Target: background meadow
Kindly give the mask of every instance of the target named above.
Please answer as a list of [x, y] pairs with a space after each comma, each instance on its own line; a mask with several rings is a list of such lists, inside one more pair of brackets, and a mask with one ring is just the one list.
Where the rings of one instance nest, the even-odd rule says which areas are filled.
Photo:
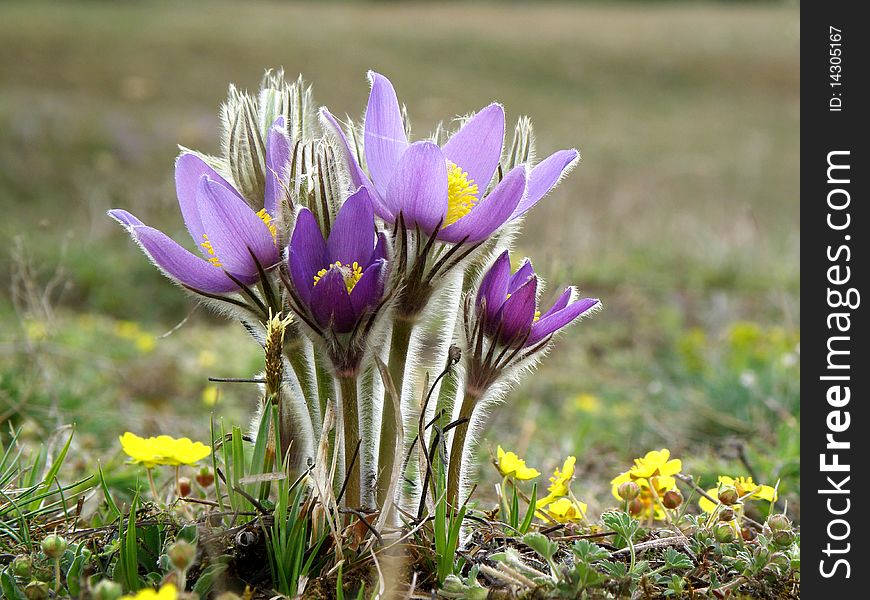
[[[154, 225], [184, 240], [171, 176], [178, 144], [212, 153], [218, 149], [217, 112], [229, 82], [253, 90], [266, 67], [280, 66], [313, 82], [316, 100], [338, 114], [360, 115], [367, 97], [366, 69], [389, 75], [412, 116], [415, 136], [424, 138], [437, 122], [479, 108], [495, 98], [504, 103], [510, 122], [527, 113], [535, 122], [539, 155], [575, 145], [584, 156], [578, 169], [528, 217], [518, 245], [555, 289], [570, 283], [603, 300], [605, 310], [566, 333], [540, 369], [509, 397], [485, 439], [516, 450], [542, 472], [551, 471], [569, 453], [579, 458], [575, 492], [595, 513], [612, 504], [608, 481], [649, 449], [667, 447], [711, 488], [717, 474], [752, 474], [757, 482], [780, 485], [790, 516], [799, 517], [799, 110], [798, 7], [777, 5], [635, 4], [333, 4], [20, 3], [0, 6], [0, 209], [0, 436], [21, 425], [28, 441], [67, 439], [57, 428], [76, 422], [75, 467], [90, 474], [98, 457], [111, 479], [133, 477], [118, 450], [117, 436], [125, 430], [207, 439], [210, 412], [230, 423], [248, 423], [258, 398], [245, 386], [209, 385], [207, 376], [246, 377], [260, 368], [261, 354], [240, 326], [221, 322], [195, 306], [157, 272], [104, 211], [122, 205]], [[495, 470], [483, 468], [479, 498], [491, 500]]]

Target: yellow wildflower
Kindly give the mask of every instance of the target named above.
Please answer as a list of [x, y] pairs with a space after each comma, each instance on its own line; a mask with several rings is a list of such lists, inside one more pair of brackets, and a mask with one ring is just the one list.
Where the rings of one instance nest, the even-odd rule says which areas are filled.
[[581, 412], [593, 414], [600, 412], [601, 408], [601, 401], [597, 396], [587, 393], [581, 393], [574, 398], [574, 405], [577, 410]]
[[[724, 486], [733, 486], [736, 490], [739, 497], [748, 497], [749, 499], [762, 500], [770, 502], [775, 502], [778, 496], [775, 488], [765, 485], [758, 485], [753, 481], [751, 477], [738, 477], [734, 478], [727, 476], [719, 476], [717, 487], [707, 490], [707, 494], [714, 498], [718, 496], [719, 490]], [[716, 509], [717, 504], [702, 496], [699, 500], [699, 506], [704, 512], [711, 513]]]
[[541, 507], [545, 506], [570, 493], [570, 484], [574, 475], [576, 459], [573, 455], [566, 458], [561, 469], [556, 468], [553, 476], [549, 478], [551, 484], [548, 488], [548, 495], [537, 501], [537, 506]]
[[219, 397], [219, 390], [217, 386], [212, 385], [208, 385], [203, 388], [202, 396], [201, 396], [203, 404], [210, 407], [214, 406], [217, 404]]
[[[632, 501], [631, 514], [641, 519], [648, 518], [651, 514], [655, 519], [664, 520], [666, 516], [660, 505], [656, 500], [657, 495], [659, 499], [668, 491], [677, 489], [675, 478], [667, 475], [654, 476], [648, 479], [644, 478], [635, 478], [630, 471], [626, 471], [615, 478], [611, 482], [613, 496], [622, 502], [622, 499], [618, 492], [619, 486], [627, 481], [634, 481], [640, 487], [640, 491], [636, 499]], [[651, 488], [651, 484], [655, 486], [655, 495]]]
[[632, 477], [636, 479], [642, 478], [647, 479], [657, 476], [671, 476], [680, 472], [682, 467], [680, 459], [670, 459], [670, 451], [666, 448], [659, 451], [650, 451], [642, 458], [633, 459], [635, 464], [629, 471]]
[[539, 476], [540, 472], [533, 468], [527, 467], [524, 460], [519, 458], [514, 452], [505, 452], [500, 445], [497, 449], [497, 463], [500, 473], [505, 477], [512, 477], [519, 480], [530, 480]]
[[572, 497], [563, 497], [556, 500], [547, 506], [544, 511], [551, 519], [559, 523], [578, 522], [582, 521], [585, 517], [587, 505]]
[[158, 590], [154, 590], [149, 588], [141, 590], [134, 594], [125, 595], [120, 598], [120, 600], [177, 600], [178, 596], [177, 588], [173, 584], [169, 583], [164, 585]]
[[211, 449], [206, 445], [199, 442], [192, 442], [188, 437], [176, 439], [166, 435], [156, 437], [142, 438], [130, 432], [127, 432], [119, 438], [123, 451], [131, 458], [133, 463], [139, 463], [149, 469], [157, 465], [168, 465], [172, 466], [185, 465], [192, 465], [210, 455]]

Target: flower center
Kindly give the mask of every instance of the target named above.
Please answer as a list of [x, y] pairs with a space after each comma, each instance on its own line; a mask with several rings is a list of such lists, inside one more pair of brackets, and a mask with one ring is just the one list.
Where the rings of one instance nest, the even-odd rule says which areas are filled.
[[272, 216], [268, 214], [265, 207], [256, 213], [258, 217], [262, 220], [269, 230], [273, 238], [273, 242], [277, 243], [277, 229], [276, 225], [272, 222], [273, 220]]
[[208, 261], [214, 266], [219, 268], [222, 267], [222, 263], [221, 263], [216, 255], [212, 245], [208, 238], [207, 234], [203, 233], [202, 237], [205, 241], [200, 244], [206, 251], [209, 256]]
[[448, 160], [447, 165], [448, 187], [448, 207], [444, 227], [449, 226], [468, 214], [478, 201], [479, 187], [461, 167]]
[[316, 286], [322, 277], [326, 275], [330, 269], [337, 268], [341, 270], [348, 293], [352, 291], [361, 278], [363, 273], [362, 269], [356, 260], [350, 265], [343, 265], [340, 261], [336, 261], [325, 268], [320, 270], [314, 277], [314, 285]]
[[[207, 234], [203, 233], [202, 236], [204, 241], [200, 245], [210, 257], [208, 260], [213, 266], [220, 268], [223, 266], [216, 254]], [[258, 217], [262, 220], [269, 230], [273, 238], [273, 242], [277, 244], [277, 228], [272, 219], [265, 208], [256, 213]]]

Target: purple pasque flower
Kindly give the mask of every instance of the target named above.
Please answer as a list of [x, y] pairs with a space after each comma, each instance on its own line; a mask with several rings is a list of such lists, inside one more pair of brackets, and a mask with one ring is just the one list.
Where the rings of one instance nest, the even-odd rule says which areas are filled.
[[371, 90], [364, 123], [364, 154], [369, 173], [365, 173], [358, 162], [339, 123], [327, 109], [321, 109], [325, 124], [335, 131], [343, 149], [353, 186], [369, 189], [378, 216], [392, 224], [401, 214], [407, 227], [418, 226], [427, 233], [435, 233], [440, 241], [477, 243], [485, 239], [505, 223], [522, 215], [545, 195], [580, 156], [575, 150], [563, 150], [547, 158], [528, 173], [524, 164], [514, 168], [485, 196], [502, 154], [505, 130], [504, 108], [494, 103], [478, 111], [441, 147], [429, 141], [408, 142], [395, 90], [390, 81], [380, 74], [370, 72]]
[[269, 130], [266, 151], [266, 179], [264, 209], [254, 211], [233, 186], [196, 154], [184, 153], [177, 159], [175, 173], [177, 197], [185, 225], [201, 255], [197, 256], [157, 229], [148, 226], [126, 210], [114, 209], [107, 213], [128, 230], [131, 236], [163, 273], [190, 290], [210, 295], [231, 293], [258, 280], [262, 271], [267, 270], [280, 262], [281, 253], [278, 244], [277, 230], [273, 220], [279, 210], [287, 175], [290, 147], [284, 125], [284, 117], [279, 117]]
[[537, 305], [538, 279], [530, 261], [526, 260], [516, 272], [512, 275], [509, 254], [506, 250], [500, 255], [482, 278], [475, 303], [475, 310], [482, 323], [483, 332], [507, 346], [533, 347], [567, 325], [600, 305], [600, 300], [591, 298], [575, 299], [576, 291], [573, 287], [566, 288], [549, 310], [542, 314]]
[[329, 238], [325, 240], [315, 217], [306, 207], [299, 210], [288, 248], [288, 263], [291, 282], [299, 301], [310, 313], [318, 328], [329, 329], [336, 333], [348, 333], [354, 330], [358, 323], [383, 300], [386, 271], [386, 236], [376, 233], [373, 207], [368, 190], [361, 188], [347, 199], [340, 209], [329, 234]]

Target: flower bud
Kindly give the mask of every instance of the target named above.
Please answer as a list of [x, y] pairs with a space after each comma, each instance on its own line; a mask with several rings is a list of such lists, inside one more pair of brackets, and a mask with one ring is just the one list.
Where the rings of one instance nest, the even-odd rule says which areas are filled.
[[753, 529], [748, 527], [743, 527], [741, 530], [741, 534], [742, 538], [746, 541], [750, 541], [754, 540], [757, 536], [757, 532]]
[[175, 568], [179, 570], [184, 571], [190, 567], [194, 560], [196, 555], [196, 546], [189, 543], [184, 540], [177, 540], [168, 548], [167, 553], [170, 561]]
[[191, 482], [189, 478], [185, 477], [179, 477], [177, 483], [178, 488], [178, 492], [181, 497], [189, 497], [191, 490]]
[[735, 511], [729, 507], [725, 507], [719, 511], [719, 521], [732, 521], [735, 516]]
[[628, 508], [629, 514], [633, 516], [637, 516], [643, 511], [644, 507], [643, 503], [640, 499], [636, 498], [630, 502]]
[[13, 560], [12, 564], [13, 572], [16, 576], [27, 579], [31, 578], [32, 566], [32, 558], [28, 555], [19, 555]]
[[41, 544], [42, 550], [46, 556], [52, 559], [57, 559], [61, 557], [67, 548], [67, 542], [63, 537], [52, 534], [44, 538]]
[[46, 583], [37, 581], [32, 581], [25, 587], [24, 591], [25, 597], [29, 600], [45, 600], [49, 598], [49, 588]]
[[213, 484], [214, 480], [214, 475], [208, 467], [202, 467], [196, 476], [196, 480], [199, 485], [204, 488], [208, 488]]
[[121, 585], [110, 580], [104, 579], [93, 586], [91, 592], [93, 600], [116, 600], [121, 597], [123, 593]]
[[734, 529], [727, 522], [719, 522], [713, 527], [714, 536], [717, 541], [721, 543], [728, 543], [734, 541], [735, 537]]
[[634, 480], [621, 483], [617, 490], [618, 495], [625, 501], [631, 501], [637, 498], [640, 492], [640, 486]]
[[669, 490], [662, 496], [662, 503], [666, 508], [671, 509], [675, 509], [679, 507], [683, 502], [683, 498], [681, 494], [678, 490]]
[[772, 542], [777, 546], [781, 548], [788, 548], [794, 541], [796, 536], [791, 530], [774, 530], [772, 534]]
[[739, 501], [739, 495], [735, 487], [730, 485], [724, 486], [719, 490], [718, 496], [719, 502], [727, 506], [735, 504]]
[[767, 525], [772, 531], [787, 530], [791, 530], [792, 526], [791, 521], [783, 514], [778, 513], [770, 516], [767, 520]]

